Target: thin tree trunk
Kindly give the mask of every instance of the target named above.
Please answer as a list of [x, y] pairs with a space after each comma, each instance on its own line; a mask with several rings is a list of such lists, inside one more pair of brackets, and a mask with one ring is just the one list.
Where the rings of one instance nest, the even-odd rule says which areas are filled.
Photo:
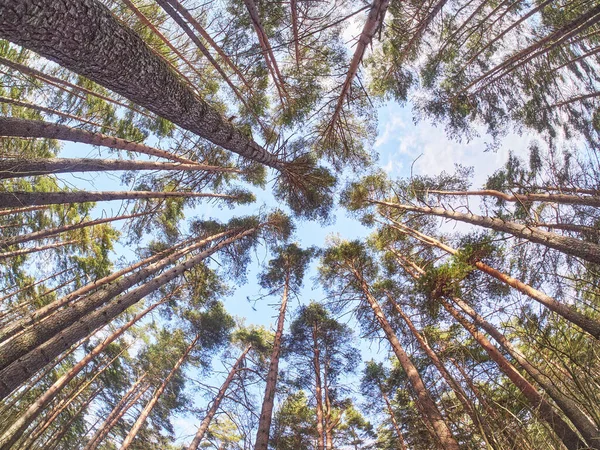
[[499, 368], [515, 385], [542, 419], [548, 423], [551, 428], [569, 450], [583, 449], [588, 448], [586, 445], [553, 408], [540, 394], [534, 386], [530, 384], [486, 337], [477, 330], [475, 326], [469, 322], [454, 309], [447, 301], [442, 298], [437, 299], [451, 315], [464, 327], [486, 352], [497, 364]]
[[222, 401], [225, 396], [231, 382], [237, 373], [242, 362], [251, 348], [249, 344], [240, 355], [231, 369], [225, 381], [221, 387], [216, 397], [214, 398], [211, 406], [207, 412], [196, 433], [195, 437], [187, 448], [187, 450], [197, 450], [205, 435], [214, 416], [218, 410]]
[[287, 306], [290, 277], [288, 270], [284, 284], [277, 325], [273, 348], [271, 354], [269, 370], [267, 376], [265, 392], [259, 422], [256, 440], [254, 450], [267, 450], [269, 438], [271, 422], [277, 383], [279, 362], [286, 310]]
[[383, 389], [381, 385], [379, 385], [380, 391], [386, 405], [387, 410], [394, 429], [400, 445], [400, 450], [408, 450], [402, 432], [395, 416], [395, 414], [390, 401], [387, 395]]
[[256, 232], [258, 228], [250, 228], [232, 237], [224, 239], [210, 248], [190, 258], [186, 261], [164, 272], [145, 284], [119, 297], [107, 299], [107, 303], [93, 312], [89, 313], [74, 323], [70, 322], [66, 323], [58, 318], [61, 331], [14, 362], [0, 372], [0, 393], [3, 397], [24, 382], [32, 373], [48, 364], [55, 357], [79, 339], [92, 333], [112, 320], [125, 310], [136, 303], [141, 299], [184, 273], [224, 247]]
[[21, 256], [42, 251], [55, 249], [75, 244], [79, 242], [78, 240], [69, 240], [67, 241], [59, 242], [30, 248], [26, 248], [8, 252], [0, 253], [0, 260], [8, 258], [17, 256]]
[[208, 33], [201, 25], [178, 0], [167, 0], [168, 3], [185, 18], [188, 22], [217, 53], [236, 74], [244, 84], [251, 94], [253, 94], [252, 86], [248, 82], [243, 74], [240, 70], [231, 60], [223, 50], [212, 38]]
[[359, 66], [364, 56], [366, 49], [371, 43], [373, 38], [382, 25], [384, 20], [387, 9], [389, 5], [389, 0], [374, 0], [368, 15], [367, 19], [360, 36], [351, 62], [336, 105], [335, 109], [328, 126], [329, 133], [332, 132], [340, 116], [342, 108], [345, 102], [353, 81], [358, 71]]
[[157, 57], [136, 33], [120, 24], [107, 8], [96, 0], [6, 0], [0, 6], [0, 36], [36, 52], [75, 72], [80, 74], [189, 131], [242, 156], [277, 169], [283, 169], [285, 164], [237, 129], [218, 112], [180, 81], [161, 58]]
[[497, 190], [485, 189], [487, 190], [467, 191], [454, 191], [432, 190], [426, 190], [425, 192], [438, 195], [459, 196], [492, 196], [510, 202], [550, 202], [562, 204], [579, 205], [600, 207], [600, 197], [594, 196], [582, 196], [563, 194], [537, 193], [519, 194], [508, 194]]
[[417, 212], [428, 215], [443, 217], [506, 233], [558, 250], [562, 252], [588, 261], [593, 263], [600, 264], [600, 245], [545, 231], [530, 226], [495, 218], [467, 213], [462, 213], [437, 207], [425, 207], [392, 203], [393, 202], [371, 201], [373, 203], [405, 211]]
[[[33, 207], [13, 208], [4, 210], [0, 210], [0, 217], [3, 216], [22, 213], [44, 210], [48, 209], [48, 207], [46, 206], [35, 206]], [[1, 116], [0, 119], [0, 123], [1, 125], [2, 118]]]
[[453, 377], [435, 352], [428, 344], [408, 316], [396, 302], [395, 302], [388, 293], [388, 298], [394, 308], [405, 322], [421, 348], [429, 358], [450, 388], [451, 388], [462, 405], [465, 411], [471, 419], [473, 423], [481, 430], [484, 440], [489, 443], [487, 436], [493, 437], [493, 434], [485, 422], [483, 422], [463, 389]]
[[295, 61], [297, 70], [299, 70], [300, 64], [299, 36], [298, 35], [298, 17], [297, 0], [290, 0], [291, 19], [292, 23], [292, 29], [294, 44], [294, 49]]
[[434, 431], [435, 436], [444, 450], [459, 450], [459, 445], [452, 435], [451, 431], [441, 415], [435, 403], [431, 397], [416, 368], [402, 347], [397, 337], [395, 332], [388, 321], [374, 296], [372, 295], [366, 282], [360, 273], [356, 268], [350, 267], [366, 299], [374, 314], [377, 321], [382, 328], [398, 360], [405, 372], [416, 397], [416, 401], [422, 414], [426, 422], [430, 423]]
[[243, 0], [248, 12], [258, 38], [260, 46], [263, 52], [264, 58], [268, 68], [271, 73], [274, 83], [278, 91], [280, 98], [289, 101], [288, 94], [285, 88], [285, 81], [278, 67], [276, 59], [274, 55], [267, 36], [261, 24], [258, 10], [256, 5], [253, 0]]
[[37, 285], [43, 283], [48, 280], [57, 278], [61, 275], [65, 273], [74, 269], [73, 267], [66, 269], [35, 282], [27, 285], [15, 291], [0, 298], [0, 303], [10, 298], [36, 286]]
[[[114, 426], [137, 401], [149, 390], [150, 386], [147, 384], [139, 389], [134, 384], [135, 388], [130, 390], [110, 413], [106, 420], [87, 444], [84, 450], [95, 450], [102, 441], [108, 434]], [[142, 379], [138, 379], [137, 384]], [[142, 378], [146, 375], [145, 373]]]
[[140, 110], [131, 105], [126, 104], [117, 100], [101, 94], [85, 87], [74, 84], [62, 79], [45, 73], [6, 58], [0, 57], [0, 64], [2, 64], [25, 74], [41, 80], [47, 83], [51, 83], [65, 86], [77, 91], [96, 97], [119, 106], [133, 111], [141, 115], [151, 118], [153, 117], [149, 114]]
[[116, 330], [99, 344], [56, 381], [41, 395], [37, 399], [21, 416], [16, 419], [0, 438], [0, 445], [7, 442], [7, 445], [14, 443], [52, 400], [61, 392], [63, 388], [85, 368], [91, 361], [105, 350], [107, 346], [113, 342], [138, 321], [149, 313], [161, 304], [168, 300], [174, 294], [171, 294], [147, 308], [121, 327]]
[[55, 139], [100, 146], [154, 156], [186, 164], [197, 164], [196, 162], [176, 155], [172, 153], [142, 144], [115, 137], [71, 127], [64, 125], [38, 120], [33, 120], [10, 117], [0, 117], [0, 136], [14, 137]]
[[156, 404], [172, 378], [179, 369], [200, 338], [200, 334], [198, 334], [187, 348], [182, 356], [178, 360], [160, 386], [155, 392], [146, 406], [143, 410], [121, 445], [120, 450], [126, 450], [131, 444], [150, 413]]
[[546, 375], [542, 373], [528, 361], [526, 357], [517, 349], [511, 343], [498, 329], [488, 322], [466, 303], [459, 298], [452, 298], [451, 300], [473, 319], [475, 323], [491, 335], [519, 364], [548, 394], [554, 401], [583, 437], [591, 449], [600, 449], [600, 434], [597, 428], [591, 419], [585, 414], [581, 410], [576, 403], [561, 392]]
[[18, 235], [0, 240], [0, 249], [23, 243], [42, 239], [78, 229], [121, 220], [125, 220], [145, 216], [151, 214], [151, 212], [143, 212], [134, 214], [124, 215], [89, 221], [83, 221], [76, 223], [49, 229], [46, 229], [30, 233]]
[[[533, 299], [570, 322], [576, 325], [594, 337], [600, 340], [600, 323], [583, 315], [572, 308], [559, 302], [553, 298], [538, 290], [480, 261], [472, 262], [477, 269], [514, 288], [524, 294]], [[395, 223], [398, 229], [428, 244], [441, 249], [452, 255], [458, 254], [458, 250], [448, 246], [433, 238], [396, 222]]]
[[122, 171], [132, 170], [137, 171], [141, 170], [194, 172], [199, 171], [214, 173], [241, 173], [239, 169], [198, 164], [184, 164], [149, 161], [100, 159], [88, 158], [49, 158], [31, 159], [11, 157], [0, 159], [0, 179], [7, 179], [31, 176], [78, 172], [89, 172]]
[[162, 192], [142, 191], [90, 192], [86, 191], [66, 192], [16, 192], [0, 192], [0, 207], [5, 207], [31, 205], [49, 205], [92, 202], [103, 201], [144, 199], [187, 198], [208, 198], [234, 200], [240, 196], [223, 194], [190, 192]]
[[312, 330], [313, 338], [313, 367], [315, 374], [315, 386], [316, 408], [316, 417], [317, 421], [316, 425], [318, 438], [317, 445], [317, 450], [325, 450], [324, 418], [323, 415], [323, 402], [322, 389], [320, 353], [317, 337], [316, 323], [315, 323]]

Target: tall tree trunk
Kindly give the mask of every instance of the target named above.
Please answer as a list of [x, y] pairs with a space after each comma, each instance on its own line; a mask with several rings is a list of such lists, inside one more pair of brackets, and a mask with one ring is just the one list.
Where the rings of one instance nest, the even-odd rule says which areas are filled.
[[492, 196], [510, 202], [550, 202], [562, 204], [579, 205], [598, 207], [600, 206], [600, 197], [596, 196], [583, 196], [563, 194], [539, 193], [515, 194], [508, 194], [497, 190], [485, 189], [487, 190], [467, 191], [454, 191], [432, 190], [426, 190], [425, 192], [432, 194], [448, 196]]
[[111, 90], [186, 129], [244, 157], [278, 169], [283, 169], [283, 163], [223, 118], [220, 113], [199, 97], [172, 72], [164, 60], [156, 56], [136, 33], [122, 25], [105, 6], [95, 0], [6, 0], [0, 6], [0, 37], [27, 48]]
[[[501, 282], [510, 286], [531, 298], [585, 331], [596, 338], [600, 340], [600, 323], [585, 316], [569, 306], [563, 304], [551, 297], [527, 284], [483, 263], [482, 261], [474, 261], [473, 263], [477, 269], [491, 276]], [[430, 236], [426, 235], [399, 223], [394, 221], [395, 228], [425, 243], [436, 247], [453, 255], [457, 255], [459, 251]]]
[[37, 399], [21, 416], [16, 419], [0, 438], [0, 446], [4, 443], [7, 445], [14, 443], [52, 400], [61, 392], [63, 388], [85, 368], [87, 364], [100, 354], [113, 342], [138, 321], [149, 313], [161, 304], [168, 300], [174, 294], [172, 294], [147, 308], [121, 327], [116, 330], [100, 343], [69, 370], [56, 381], [41, 395]]
[[332, 132], [336, 124], [340, 117], [341, 111], [346, 99], [363, 58], [367, 47], [371, 44], [373, 38], [382, 25], [389, 5], [389, 0], [374, 0], [362, 31], [357, 43], [356, 48], [354, 53], [334, 111], [328, 126], [328, 132]]
[[134, 214], [124, 215], [89, 221], [83, 221], [76, 223], [62, 226], [19, 235], [10, 237], [0, 240], [0, 249], [23, 243], [42, 239], [78, 229], [108, 223], [115, 221], [124, 220], [145, 216], [151, 214], [151, 212], [143, 212]]
[[382, 397], [383, 398], [391, 421], [397, 438], [400, 445], [400, 450], [408, 450], [402, 432], [398, 423], [393, 409], [390, 401], [382, 386], [380, 384], [379, 387]]
[[[33, 312], [28, 316], [0, 329], [0, 342], [13, 338], [17, 335], [33, 325], [38, 326], [38, 332], [40, 331], [39, 324], [40, 321], [62, 307], [75, 300], [82, 301], [92, 300], [82, 296], [97, 290], [142, 267], [164, 259], [171, 256], [177, 258], [186, 253], [180, 253], [182, 249], [186, 252], [191, 250], [190, 244], [195, 240], [191, 239], [182, 242], [166, 250], [162, 251], [102, 278], [94, 281], [47, 305]], [[102, 296], [106, 294], [115, 296], [134, 284], [126, 285], [121, 284], [126, 280], [120, 280], [101, 291], [103, 292], [95, 292], [93, 296]], [[118, 287], [123, 290], [111, 290]], [[151, 271], [148, 276], [154, 272]], [[126, 278], [131, 281], [131, 278]]]
[[267, 376], [265, 391], [254, 450], [267, 450], [269, 438], [271, 422], [278, 375], [279, 360], [280, 356], [283, 331], [285, 322], [285, 317], [288, 299], [288, 295], [290, 279], [290, 275], [288, 270], [284, 284], [282, 297], [273, 348], [271, 354], [269, 370]]
[[12, 137], [37, 138], [55, 139], [100, 146], [154, 156], [186, 164], [196, 164], [196, 162], [176, 155], [172, 153], [142, 144], [115, 137], [71, 127], [64, 125], [38, 120], [34, 120], [9, 117], [0, 117], [0, 136]]
[[192, 251], [200, 248], [218, 239], [232, 234], [234, 230], [224, 233], [219, 233], [209, 238], [199, 240], [162, 258], [142, 269], [107, 286], [103, 289], [79, 300], [67, 308], [64, 308], [45, 320], [41, 321], [36, 320], [33, 326], [8, 340], [3, 342], [0, 346], [0, 369], [5, 368], [17, 359], [58, 334], [67, 327], [108, 302], [126, 290], [145, 280], [174, 263], [180, 258]]
[[398, 303], [393, 300], [388, 293], [388, 298], [394, 308], [404, 321], [422, 349], [432, 362], [447, 384], [451, 388], [462, 405], [465, 411], [471, 419], [473, 424], [481, 430], [483, 438], [488, 442], [488, 436], [493, 437], [493, 433], [484, 421], [482, 421], [474, 406], [469, 399], [466, 393], [460, 385], [454, 378], [434, 351], [425, 340], [406, 313], [402, 309]]
[[26, 248], [8, 252], [0, 253], [0, 260], [17, 256], [22, 256], [28, 254], [35, 253], [47, 250], [50, 250], [67, 246], [79, 243], [79, 240], [67, 240], [69, 241], [58, 242], [30, 248]]
[[443, 217], [510, 234], [560, 251], [567, 254], [589, 261], [593, 263], [600, 264], [600, 245], [566, 236], [562, 236], [557, 234], [541, 230], [530, 226], [495, 218], [467, 213], [462, 213], [437, 207], [417, 206], [378, 201], [370, 201], [373, 203], [405, 211], [416, 212], [428, 215]]
[[423, 416], [426, 422], [430, 423], [434, 431], [435, 437], [444, 450], [459, 450], [459, 445], [452, 435], [451, 431], [441, 415], [435, 403], [431, 397], [416, 368], [402, 347], [393, 329], [389, 323], [377, 301], [370, 291], [369, 287], [359, 271], [354, 267], [350, 267], [366, 299], [374, 314], [377, 321], [382, 328], [399, 362], [406, 374], [416, 397], [416, 401]]
[[496, 362], [500, 370], [510, 379], [529, 402], [531, 406], [539, 415], [539, 417], [546, 421], [559, 438], [569, 450], [585, 449], [587, 446], [560, 416], [554, 409], [540, 394], [535, 387], [524, 378], [516, 369], [486, 337], [476, 329], [474, 325], [468, 321], [454, 308], [444, 299], [440, 297], [438, 300], [444, 307], [473, 337], [486, 352], [492, 360]]
[[298, 17], [297, 0], [290, 0], [291, 19], [292, 25], [292, 31], [294, 43], [294, 50], [296, 69], [299, 70], [300, 66], [300, 52], [299, 48]]
[[145, 199], [188, 198], [207, 198], [235, 200], [238, 196], [223, 194], [188, 192], [161, 192], [143, 191], [89, 192], [85, 191], [69, 192], [17, 192], [0, 192], [0, 207], [16, 207], [24, 205], [49, 205], [92, 202], [103, 201]]
[[83, 337], [89, 335], [112, 320], [125, 310], [147, 295], [155, 291], [170, 281], [178, 277], [224, 247], [256, 232], [258, 228], [250, 228], [232, 237], [223, 240], [204, 251], [190, 258], [186, 261], [166, 271], [141, 286], [115, 298], [107, 299], [107, 303], [73, 323], [64, 321], [57, 317], [61, 331], [14, 362], [0, 372], [0, 397], [4, 397], [14, 389], [27, 380], [32, 373], [48, 364], [55, 357]]
[[187, 448], [187, 450], [197, 450], [207, 431], [212, 420], [212, 419], [218, 410], [222, 401], [226, 394], [230, 384], [234, 377], [237, 373], [242, 362], [251, 348], [249, 344], [240, 355], [231, 369], [225, 381], [221, 387], [216, 397], [214, 398], [211, 406], [207, 412], [197, 431], [193, 440]]
[[37, 159], [15, 158], [11, 157], [0, 160], [0, 179], [7, 179], [39, 175], [47, 175], [77, 172], [120, 171], [135, 170], [133, 171], [145, 170], [162, 171], [160, 170], [191, 172], [199, 171], [215, 173], [241, 173], [239, 169], [198, 164], [183, 164], [148, 161], [99, 159], [87, 158], [41, 158]]
[[315, 322], [312, 327], [313, 341], [313, 368], [315, 375], [315, 386], [316, 408], [316, 418], [317, 422], [316, 424], [318, 440], [317, 443], [317, 450], [325, 450], [324, 418], [323, 413], [323, 399], [322, 390], [321, 369], [320, 352], [317, 335], [317, 326]]
[[[44, 210], [48, 209], [48, 207], [46, 206], [34, 206], [32, 207], [13, 208], [2, 210], [0, 210], [0, 217], [3, 216], [23, 213]], [[2, 120], [1, 116], [0, 118], [0, 122]]]
[[536, 383], [542, 387], [554, 401], [583, 437], [591, 449], [596, 449], [600, 450], [600, 432], [591, 419], [585, 414], [584, 414], [576, 403], [561, 392], [548, 377], [531, 364], [523, 354], [510, 343], [510, 342], [497, 328], [487, 321], [472, 308], [460, 298], [452, 298], [452, 301], [474, 320], [475, 323], [482, 328], [500, 344], [519, 364], [532, 378]]
[[105, 420], [85, 446], [83, 450], [95, 450], [101, 442], [108, 434], [112, 428], [121, 418], [149, 389], [150, 385], [141, 385], [147, 374], [145, 372], [131, 387], [112, 410]]
[[120, 450], [126, 450], [131, 444], [150, 413], [156, 404], [172, 378], [179, 369], [200, 338], [200, 334], [198, 334], [187, 348], [181, 357], [177, 361], [165, 379], [155, 392], [152, 397], [143, 410], [121, 445]]
[[222, 59], [236, 74], [244, 84], [251, 94], [253, 93], [252, 87], [248, 82], [243, 74], [240, 70], [231, 60], [221, 47], [217, 44], [203, 27], [178, 0], [166, 0], [170, 5], [185, 18], [188, 22], [217, 53]]

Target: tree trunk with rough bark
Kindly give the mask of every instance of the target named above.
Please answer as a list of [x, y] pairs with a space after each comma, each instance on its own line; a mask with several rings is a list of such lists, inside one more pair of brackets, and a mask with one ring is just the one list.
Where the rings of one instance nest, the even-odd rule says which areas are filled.
[[148, 161], [83, 158], [50, 158], [28, 159], [11, 157], [0, 159], [0, 179], [7, 179], [31, 176], [79, 172], [129, 171], [149, 170], [158, 171], [164, 170], [171, 171], [193, 172], [200, 171], [214, 173], [241, 173], [239, 169], [198, 164], [183, 164]]
[[155, 291], [170, 281], [176, 278], [224, 247], [257, 231], [257, 228], [251, 228], [227, 239], [223, 240], [204, 251], [190, 258], [186, 261], [166, 271], [141, 286], [115, 298], [109, 298], [103, 306], [73, 322], [66, 323], [60, 321], [60, 331], [40, 345], [35, 347], [0, 372], [0, 397], [4, 397], [30, 377], [32, 373], [50, 363], [52, 359], [83, 337], [89, 335], [112, 320], [125, 310], [147, 295]]
[[5, 0], [0, 5], [0, 33], [1, 37], [31, 50], [115, 92], [179, 126], [244, 157], [281, 170], [284, 164], [221, 116], [219, 112], [198, 96], [173, 73], [165, 61], [155, 55], [143, 40], [133, 31], [122, 25], [105, 6], [95, 0]]
[[0, 136], [13, 137], [55, 139], [106, 147], [118, 150], [128, 151], [153, 156], [186, 164], [197, 164], [196, 162], [159, 149], [123, 139], [54, 123], [37, 120], [24, 119], [11, 117], [0, 117]]

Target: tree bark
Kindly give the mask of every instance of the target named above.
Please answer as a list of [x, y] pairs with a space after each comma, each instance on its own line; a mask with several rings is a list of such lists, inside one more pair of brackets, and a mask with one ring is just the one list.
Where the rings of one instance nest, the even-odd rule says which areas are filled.
[[442, 298], [437, 299], [444, 307], [473, 337], [486, 352], [492, 360], [496, 362], [499, 368], [515, 385], [542, 419], [545, 420], [560, 439], [569, 450], [575, 450], [588, 448], [587, 446], [560, 416], [554, 409], [540, 394], [534, 386], [530, 384], [487, 338], [477, 330], [475, 326], [458, 313], [458, 311]]
[[389, 323], [377, 301], [370, 291], [366, 282], [360, 273], [355, 267], [351, 267], [352, 272], [360, 286], [361, 289], [378, 322], [382, 328], [398, 360], [405, 372], [416, 397], [416, 401], [423, 416], [426, 422], [430, 423], [434, 431], [435, 436], [444, 450], [459, 450], [459, 446], [457, 442], [454, 438], [448, 426], [445, 422], [421, 378], [416, 368], [402, 347], [393, 329]]
[[52, 400], [61, 392], [63, 388], [85, 368], [87, 364], [100, 354], [113, 342], [138, 321], [167, 300], [170, 296], [167, 297], [147, 308], [114, 332], [101, 342], [69, 370], [57, 380], [41, 395], [37, 399], [21, 416], [16, 419], [0, 438], [0, 445], [10, 445], [14, 443]]
[[207, 412], [205, 417], [201, 423], [193, 440], [187, 448], [187, 450], [197, 450], [214, 416], [218, 410], [221, 402], [225, 396], [231, 382], [237, 373], [242, 362], [251, 348], [251, 345], [248, 345], [236, 361], [229, 373], [225, 381], [221, 387], [216, 397], [214, 398], [211, 406]]
[[364, 56], [367, 47], [370, 45], [373, 38], [382, 25], [384, 20], [387, 9], [389, 5], [389, 0], [374, 0], [370, 10], [366, 21], [360, 36], [351, 62], [337, 102], [335, 109], [328, 126], [329, 133], [333, 130], [340, 116], [342, 108], [345, 102], [353, 81], [358, 71], [359, 66]]
[[190, 258], [186, 261], [166, 271], [141, 286], [118, 297], [107, 299], [107, 303], [103, 306], [74, 322], [63, 323], [64, 321], [58, 319], [60, 331], [15, 361], [0, 372], [0, 397], [4, 397], [26, 380], [32, 373], [48, 364], [55, 357], [83, 337], [89, 335], [112, 320], [125, 310], [147, 295], [155, 291], [165, 284], [181, 275], [219, 250], [232, 243], [256, 232], [258, 228], [250, 228], [232, 237], [224, 239], [210, 248]]
[[126, 450], [131, 444], [150, 413], [156, 404], [172, 378], [179, 369], [200, 338], [200, 334], [198, 334], [186, 349], [183, 355], [179, 358], [174, 366], [160, 386], [155, 392], [146, 406], [143, 410], [121, 445], [120, 450]]
[[127, 220], [148, 215], [150, 212], [139, 213], [133, 214], [94, 220], [90, 221], [84, 221], [72, 224], [49, 229], [42, 230], [30, 233], [18, 235], [0, 240], [0, 249], [23, 243], [42, 239], [59, 234], [83, 228], [121, 220]]
[[547, 377], [531, 364], [523, 354], [511, 344], [509, 340], [494, 326], [488, 322], [466, 303], [461, 298], [452, 298], [451, 300], [473, 319], [476, 325], [482, 328], [500, 344], [519, 364], [554, 401], [583, 437], [591, 449], [596, 449], [600, 450], [600, 434], [598, 429], [590, 418], [585, 414], [581, 410], [576, 403], [561, 392]]
[[432, 190], [426, 190], [425, 192], [438, 195], [457, 196], [492, 196], [510, 202], [550, 202], [562, 204], [577, 205], [600, 207], [600, 197], [594, 196], [582, 196], [563, 194], [537, 193], [517, 194], [508, 194], [497, 190], [485, 189], [487, 190], [467, 191], [454, 191]]
[[323, 411], [323, 404], [322, 387], [320, 353], [317, 337], [317, 326], [315, 322], [312, 329], [313, 341], [313, 367], [315, 374], [315, 386], [316, 408], [316, 417], [317, 421], [316, 425], [318, 438], [317, 445], [317, 450], [325, 450], [325, 444], [324, 422]]
[[71, 127], [64, 125], [38, 120], [34, 120], [9, 117], [0, 117], [0, 136], [12, 137], [39, 138], [55, 139], [100, 146], [154, 156], [186, 164], [197, 164], [196, 162], [176, 155], [172, 153], [142, 144], [115, 137]]
[[222, 194], [190, 192], [163, 192], [141, 191], [121, 191], [89, 192], [85, 191], [67, 192], [16, 192], [0, 192], [0, 207], [16, 207], [28, 205], [49, 205], [105, 201], [122, 200], [145, 199], [186, 198], [236, 199], [237, 196]]
[[267, 450], [269, 438], [272, 415], [278, 375], [278, 370], [286, 310], [287, 306], [290, 277], [289, 271], [287, 272], [283, 289], [283, 293], [281, 302], [273, 348], [271, 354], [269, 370], [267, 376], [265, 391], [254, 450]]
[[147, 170], [162, 171], [160, 170], [192, 172], [201, 171], [215, 173], [221, 172], [234, 173], [241, 173], [239, 169], [198, 164], [181, 164], [150, 161], [99, 159], [89, 158], [49, 158], [31, 159], [11, 157], [0, 159], [0, 179], [7, 179], [31, 176], [78, 172], [119, 171], [134, 170], [132, 171]]
[[[570, 307], [559, 302], [553, 298], [521, 281], [510, 276], [496, 269], [489, 266], [481, 261], [476, 261], [472, 263], [477, 269], [510, 286], [521, 292], [582, 329], [597, 339], [600, 339], [600, 323], [587, 317]], [[415, 230], [395, 222], [398, 230], [404, 232], [421, 241], [441, 249], [452, 255], [458, 254], [458, 250], [444, 244], [432, 237], [423, 234]], [[422, 269], [418, 269], [423, 273]]]
[[117, 93], [162, 117], [216, 144], [250, 159], [277, 169], [282, 169], [284, 164], [221, 116], [219, 112], [199, 97], [175, 75], [161, 58], [157, 57], [136, 33], [120, 24], [107, 8], [96, 0], [5, 0], [0, 6], [0, 33], [1, 37], [31, 50]]
[[70, 245], [76, 244], [80, 241], [76, 240], [70, 240], [66, 241], [53, 243], [31, 248], [26, 248], [8, 252], [0, 253], [0, 260], [16, 256], [20, 256], [32, 253], [40, 252], [45, 250], [49, 250], [64, 247]]
[[383, 389], [381, 385], [378, 385], [383, 398], [394, 429], [400, 445], [400, 450], [408, 450], [402, 432], [395, 416], [395, 414], [390, 401], [387, 395]]
[[562, 236], [557, 234], [541, 230], [530, 226], [495, 218], [467, 213], [462, 213], [437, 207], [417, 206], [372, 200], [372, 203], [401, 210], [443, 217], [510, 234], [560, 251], [566, 254], [574, 256], [596, 264], [600, 264], [600, 245], [566, 236]]
[[58, 334], [70, 325], [101, 307], [126, 290], [147, 279], [174, 263], [181, 257], [218, 239], [233, 233], [233, 231], [218, 234], [209, 238], [197, 241], [140, 270], [109, 285], [105, 288], [86, 297], [80, 299], [69, 307], [64, 308], [45, 320], [34, 322], [33, 326], [8, 340], [3, 342], [0, 346], [0, 369], [4, 368], [19, 358]]

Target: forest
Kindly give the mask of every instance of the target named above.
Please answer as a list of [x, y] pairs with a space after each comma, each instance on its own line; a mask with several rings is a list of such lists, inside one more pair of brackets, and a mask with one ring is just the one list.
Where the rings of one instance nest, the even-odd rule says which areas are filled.
[[600, 450], [600, 0], [0, 0], [0, 450], [197, 450]]

